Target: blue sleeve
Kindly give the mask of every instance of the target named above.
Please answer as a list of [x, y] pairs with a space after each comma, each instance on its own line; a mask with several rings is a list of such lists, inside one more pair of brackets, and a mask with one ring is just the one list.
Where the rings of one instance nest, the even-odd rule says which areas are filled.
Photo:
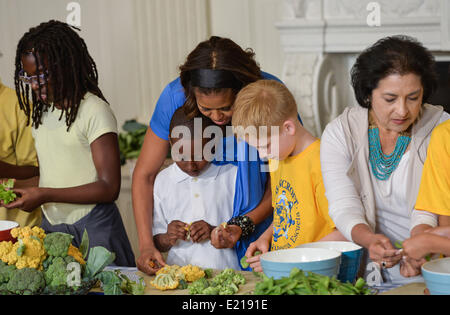
[[173, 115], [176, 110], [183, 105], [186, 99], [185, 98], [184, 91], [181, 85], [180, 79], [178, 78], [172, 82], [167, 85], [161, 94], [158, 100], [153, 114], [150, 123], [150, 127], [155, 134], [162, 139], [169, 140], [169, 135], [170, 123]]
[[[243, 141], [237, 141], [235, 137], [228, 137], [224, 139], [223, 156], [223, 161], [213, 161], [214, 164], [222, 164], [231, 163], [238, 166], [235, 188], [235, 193], [233, 207], [233, 217], [241, 216], [246, 214], [258, 206], [262, 199], [264, 194], [269, 173], [262, 171], [262, 167], [265, 163], [259, 157], [257, 150]], [[239, 240], [235, 246], [235, 248], [238, 258], [238, 262], [244, 256], [247, 249], [250, 244], [259, 238], [259, 237], [269, 226], [272, 222], [273, 216], [271, 215], [261, 223], [257, 225], [254, 233], [246, 238]], [[248, 268], [246, 270], [250, 271], [252, 269]]]
[[284, 84], [279, 78], [269, 73], [261, 71], [261, 76], [262, 74], [263, 79], [270, 80], [274, 80]]

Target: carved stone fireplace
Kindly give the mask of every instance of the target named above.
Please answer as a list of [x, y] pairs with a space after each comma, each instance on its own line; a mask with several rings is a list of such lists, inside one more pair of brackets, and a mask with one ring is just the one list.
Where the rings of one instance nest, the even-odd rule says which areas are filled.
[[[359, 0], [284, 0], [284, 11], [282, 20], [276, 25], [280, 33], [281, 44], [286, 56], [284, 65], [282, 78], [297, 100], [300, 114], [306, 127], [319, 138], [327, 123], [339, 115], [345, 107], [357, 104], [350, 83], [350, 70], [358, 54], [381, 38], [401, 34], [415, 37], [433, 52], [438, 62], [450, 62], [450, 0], [381, 0], [377, 1]], [[371, 26], [369, 19], [374, 16], [379, 18], [380, 26]]]

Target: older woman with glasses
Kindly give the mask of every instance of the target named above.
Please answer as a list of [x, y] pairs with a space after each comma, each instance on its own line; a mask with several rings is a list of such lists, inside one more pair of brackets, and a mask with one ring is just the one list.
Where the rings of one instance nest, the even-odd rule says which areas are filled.
[[404, 36], [396, 36], [382, 39], [362, 53], [358, 58], [352, 70], [352, 83], [359, 106], [347, 108], [340, 116], [328, 125], [322, 137], [321, 150], [321, 163], [330, 214], [337, 227], [346, 237], [368, 250], [370, 260], [380, 267], [378, 281], [379, 289], [386, 289], [410, 282], [421, 281], [417, 277], [405, 278], [412, 275], [408, 270], [418, 270], [422, 262], [406, 257], [393, 245], [438, 224], [437, 216], [414, 209], [431, 132], [440, 123], [450, 118], [442, 107], [426, 104], [427, 99], [432, 95], [437, 85], [434, 59], [430, 52], [414, 39]]

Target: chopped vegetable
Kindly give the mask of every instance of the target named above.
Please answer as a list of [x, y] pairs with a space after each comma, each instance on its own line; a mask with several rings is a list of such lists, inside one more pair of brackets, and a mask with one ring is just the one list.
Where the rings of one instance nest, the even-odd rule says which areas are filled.
[[[249, 264], [247, 262], [248, 257], [244, 256], [243, 256], [240, 261], [240, 263], [243, 269], [247, 269], [249, 266]], [[259, 251], [255, 251], [253, 255], [253, 257], [256, 256], [260, 255], [263, 253]]]
[[368, 295], [372, 294], [369, 288], [367, 288], [364, 279], [359, 278], [354, 285], [349, 282], [345, 283], [342, 283], [334, 277], [330, 278], [330, 277], [309, 272], [305, 272], [294, 267], [291, 271], [290, 276], [275, 280], [272, 277], [270, 278], [263, 274], [259, 276], [263, 279], [255, 285], [254, 295]]
[[171, 275], [170, 274], [160, 273], [162, 274], [158, 274], [155, 278], [150, 284], [156, 288], [163, 291], [168, 290], [176, 289], [179, 285], [179, 281]]
[[193, 266], [189, 264], [189, 265], [181, 267], [180, 272], [182, 272], [184, 274], [186, 282], [192, 282], [201, 278], [204, 278], [205, 276], [205, 272], [201, 268], [197, 266]]
[[6, 205], [10, 203], [15, 200], [17, 196], [13, 191], [14, 184], [14, 180], [13, 179], [9, 179], [4, 183], [0, 183], [0, 201], [1, 201]]
[[215, 277], [209, 281], [204, 278], [197, 280], [190, 284], [188, 288], [190, 294], [220, 295], [229, 295], [236, 294], [239, 290], [239, 285], [242, 285], [246, 283], [244, 276], [232, 269], [225, 269]]

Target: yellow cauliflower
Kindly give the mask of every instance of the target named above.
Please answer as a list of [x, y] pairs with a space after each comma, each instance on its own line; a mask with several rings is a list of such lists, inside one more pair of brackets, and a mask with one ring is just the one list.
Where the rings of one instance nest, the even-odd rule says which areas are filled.
[[11, 257], [10, 255], [13, 249], [13, 243], [10, 241], [7, 242], [5, 241], [1, 242], [0, 243], [0, 260], [1, 260], [5, 263], [9, 264], [10, 265], [15, 264], [15, 262], [17, 261], [17, 257], [16, 255], [15, 260], [11, 259], [15, 257]]
[[31, 268], [42, 270], [42, 262], [46, 259], [47, 255], [43, 245], [42, 238], [46, 236], [43, 230], [38, 227], [32, 228], [27, 227], [23, 228], [16, 228], [11, 230], [11, 235], [19, 240], [15, 243], [9, 242], [0, 242], [0, 259], [4, 262], [10, 265], [14, 265], [18, 268], [16, 269]]
[[44, 230], [41, 228], [36, 226], [32, 228], [28, 226], [21, 228], [15, 228], [11, 230], [11, 234], [14, 238], [18, 239], [22, 239], [24, 238], [33, 236], [42, 240], [44, 239], [46, 235]]
[[167, 290], [172, 290], [177, 288], [179, 284], [179, 283], [178, 279], [174, 278], [171, 274], [161, 273], [157, 275], [156, 276], [154, 280], [150, 282], [151, 285], [157, 289], [164, 291]]
[[205, 272], [200, 267], [191, 265], [189, 263], [189, 265], [181, 267], [180, 271], [185, 275], [185, 280], [189, 282], [192, 282], [204, 277], [205, 276]]
[[[17, 254], [17, 260], [16, 264], [17, 269], [32, 268], [41, 270], [43, 269], [42, 262], [47, 258], [47, 254], [43, 245], [43, 243], [40, 239], [36, 237], [31, 236], [29, 237], [25, 237], [14, 244], [13, 249], [13, 253]], [[25, 246], [23, 252], [19, 256], [18, 250], [21, 246]]]

